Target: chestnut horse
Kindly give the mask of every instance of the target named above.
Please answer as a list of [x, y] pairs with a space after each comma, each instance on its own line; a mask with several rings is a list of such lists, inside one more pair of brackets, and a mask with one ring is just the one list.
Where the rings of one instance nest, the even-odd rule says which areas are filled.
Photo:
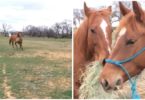
[[[118, 33], [119, 34], [117, 38], [117, 40], [110, 56], [109, 57], [110, 61], [106, 60], [107, 61], [104, 67], [100, 76], [99, 80], [105, 90], [116, 90], [116, 87], [120, 87], [126, 80], [130, 80], [130, 78], [140, 73], [145, 67], [145, 51], [142, 50], [145, 49], [145, 13], [139, 4], [135, 1], [133, 1], [133, 11], [132, 11], [127, 8], [120, 2], [120, 10], [123, 16], [123, 17], [120, 21], [119, 27], [120, 29]], [[119, 63], [122, 61], [123, 61], [123, 63]], [[112, 61], [112, 63], [109, 62]], [[123, 67], [124, 69], [124, 70], [122, 69]], [[117, 60], [118, 62], [116, 62]]]
[[74, 98], [78, 98], [78, 90], [81, 84], [81, 79], [80, 79], [82, 74], [85, 70], [85, 66], [91, 62], [97, 60], [103, 61], [103, 59], [107, 58], [111, 50], [112, 30], [110, 18], [111, 14], [111, 6], [105, 9], [97, 10], [90, 8], [87, 7], [86, 3], [84, 3], [84, 12], [86, 17], [80, 26], [76, 31], [74, 34]]
[[17, 45], [18, 43], [20, 47], [23, 51], [22, 41], [23, 41], [21, 34], [21, 32], [18, 32], [14, 34], [13, 35], [9, 34], [9, 44], [13, 44], [12, 45], [14, 49], [14, 43], [16, 47], [17, 48], [18, 48]]

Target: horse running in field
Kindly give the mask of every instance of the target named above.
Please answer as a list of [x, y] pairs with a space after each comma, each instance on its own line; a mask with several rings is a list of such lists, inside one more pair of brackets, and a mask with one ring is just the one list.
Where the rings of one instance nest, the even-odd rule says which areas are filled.
[[18, 48], [17, 43], [19, 45], [22, 50], [23, 50], [23, 48], [22, 44], [23, 40], [21, 34], [21, 32], [18, 32], [14, 34], [13, 35], [9, 34], [9, 44], [11, 45], [12, 44], [13, 49], [15, 44], [16, 48]]
[[112, 90], [116, 90], [118, 86], [119, 87], [122, 87], [122, 85], [125, 81], [130, 80], [131, 80], [131, 77], [141, 73], [141, 72], [145, 67], [145, 13], [141, 7], [136, 1], [132, 1], [133, 9], [133, 11], [127, 8], [120, 2], [120, 10], [123, 16], [123, 17], [120, 21], [118, 35], [116, 42], [111, 54], [110, 55], [108, 60], [106, 60], [106, 62], [105, 66], [104, 66], [101, 74], [99, 80], [103, 87], [105, 91]]
[[102, 61], [106, 58], [107, 58], [111, 50], [112, 34], [112, 30], [110, 18], [111, 16], [111, 7], [106, 8], [98, 10], [92, 8], [88, 8], [85, 2], [84, 4], [84, 8], [85, 18], [84, 20], [77, 30], [75, 31], [74, 36], [74, 98], [78, 98], [79, 92], [78, 94], [78, 90], [81, 84], [81, 76], [85, 69], [86, 64], [88, 64], [93, 61], [97, 60]]

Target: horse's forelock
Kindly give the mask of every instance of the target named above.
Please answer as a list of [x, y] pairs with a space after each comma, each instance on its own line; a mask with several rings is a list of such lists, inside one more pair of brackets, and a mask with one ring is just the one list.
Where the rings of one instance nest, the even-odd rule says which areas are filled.
[[132, 20], [135, 15], [134, 16], [134, 12], [132, 12], [128, 13], [125, 17], [124, 15], [120, 21], [119, 26], [119, 27], [123, 27], [122, 28], [127, 24], [129, 24], [127, 23], [134, 20]]

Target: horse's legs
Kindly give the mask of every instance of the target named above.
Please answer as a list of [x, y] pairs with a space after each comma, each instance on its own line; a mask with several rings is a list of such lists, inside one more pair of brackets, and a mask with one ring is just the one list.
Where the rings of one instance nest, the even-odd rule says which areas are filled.
[[17, 44], [17, 42], [15, 42], [16, 49], [18, 49]]
[[21, 49], [23, 50], [23, 47], [21, 42], [20, 44], [19, 44]]
[[14, 42], [12, 40], [12, 46], [14, 49]]

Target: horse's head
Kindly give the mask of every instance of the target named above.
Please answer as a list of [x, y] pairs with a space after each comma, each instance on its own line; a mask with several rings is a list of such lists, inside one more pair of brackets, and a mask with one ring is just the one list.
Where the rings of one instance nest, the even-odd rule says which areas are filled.
[[16, 33], [17, 37], [21, 37], [21, 32], [18, 32]]
[[88, 47], [89, 50], [87, 51], [89, 51], [88, 54], [92, 54], [89, 52], [93, 52], [95, 56], [93, 57], [97, 60], [104, 60], [102, 59], [107, 58], [111, 49], [111, 34], [112, 30], [110, 18], [111, 14], [111, 7], [109, 7], [105, 9], [98, 10], [92, 9], [87, 7], [86, 3], [84, 3], [84, 10], [86, 17], [86, 18], [88, 21], [88, 40], [87, 38], [88, 44], [87, 43]]
[[[113, 50], [110, 56], [109, 55], [109, 59], [116, 60], [122, 60], [130, 57], [136, 53], [138, 51], [144, 47], [145, 47], [145, 14], [141, 7], [140, 6], [136, 1], [133, 1], [133, 11], [132, 11], [127, 8], [120, 2], [120, 10], [123, 16], [124, 17], [120, 20], [120, 24], [119, 27], [120, 31], [118, 32], [118, 36]], [[115, 65], [114, 64], [106, 63], [103, 69], [99, 79], [101, 83], [105, 90], [115, 90], [117, 86], [121, 86], [124, 81], [128, 80], [128, 78], [125, 72]], [[135, 76], [135, 75], [139, 74], [145, 65], [145, 60], [144, 62], [145, 56], [145, 52], [143, 52], [143, 53], [134, 59], [130, 61], [123, 64], [123, 65], [131, 76]]]

